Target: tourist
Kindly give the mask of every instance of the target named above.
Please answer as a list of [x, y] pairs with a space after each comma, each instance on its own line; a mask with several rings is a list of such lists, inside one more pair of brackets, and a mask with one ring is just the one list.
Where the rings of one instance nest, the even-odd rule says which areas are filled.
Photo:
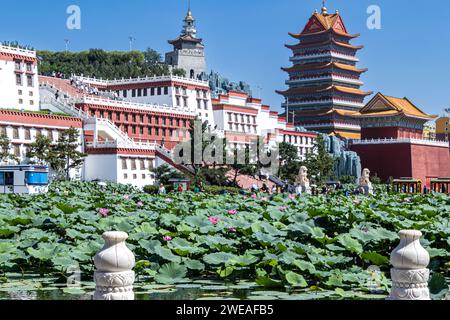
[[179, 192], [183, 192], [184, 190], [182, 184], [179, 184], [177, 190]]
[[58, 100], [59, 96], [59, 90], [57, 90], [57, 92], [55, 94], [55, 99]]
[[261, 190], [263, 193], [268, 193], [269, 191], [269, 189], [267, 185], [265, 184], [267, 183], [263, 183]]
[[275, 184], [272, 188], [272, 194], [276, 194], [277, 192], [277, 187]]
[[158, 194], [162, 195], [165, 194], [166, 194], [166, 190], [164, 185], [162, 182], [159, 187]]
[[253, 183], [251, 189], [251, 191], [256, 193], [256, 191], [257, 193], [259, 189], [256, 183]]

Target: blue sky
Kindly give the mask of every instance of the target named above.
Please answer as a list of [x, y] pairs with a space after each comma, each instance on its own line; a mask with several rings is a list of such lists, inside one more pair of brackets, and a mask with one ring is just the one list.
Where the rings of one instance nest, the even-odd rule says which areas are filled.
[[[326, 3], [330, 12], [339, 9], [349, 32], [362, 34], [352, 43], [366, 45], [359, 53], [359, 67], [370, 68], [363, 78], [365, 85], [363, 89], [401, 97], [406, 96], [427, 112], [437, 114], [450, 105], [449, 91], [450, 53], [450, 1], [438, 0], [419, 1], [411, 0], [330, 0]], [[0, 40], [16, 40], [39, 49], [64, 50], [64, 39], [70, 39], [70, 50], [77, 51], [98, 48], [109, 50], [129, 50], [128, 36], [132, 35], [137, 39], [133, 48], [143, 50], [149, 46], [163, 53], [170, 50], [167, 40], [176, 38], [180, 31], [188, 0], [23, 0], [19, 5], [14, 1], [2, 2], [0, 14]], [[289, 66], [290, 51], [283, 44], [296, 43], [287, 32], [298, 32], [303, 28], [314, 9], [321, 9], [321, 0], [192, 0], [192, 11], [197, 20], [198, 33], [206, 45], [208, 66], [233, 80], [244, 80], [253, 86], [255, 96], [261, 95], [265, 103], [278, 110], [282, 99], [274, 91], [285, 88], [284, 82], [287, 76], [279, 67]], [[66, 8], [72, 4], [80, 6], [82, 13], [81, 30], [67, 30], [66, 25]], [[377, 4], [381, 9], [381, 30], [369, 30], [366, 25], [368, 5]]]

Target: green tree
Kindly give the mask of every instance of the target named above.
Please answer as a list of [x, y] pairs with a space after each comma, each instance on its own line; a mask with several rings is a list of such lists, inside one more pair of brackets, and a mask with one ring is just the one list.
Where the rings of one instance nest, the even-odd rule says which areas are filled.
[[26, 155], [29, 160], [30, 164], [49, 164], [55, 157], [52, 144], [52, 140], [46, 136], [42, 135], [43, 134], [38, 134], [34, 142], [30, 144], [29, 148]]
[[287, 180], [292, 183], [294, 182], [299, 171], [300, 166], [300, 162], [298, 154], [298, 150], [296, 146], [286, 142], [279, 143], [279, 161], [280, 159], [279, 177], [283, 180]]
[[70, 170], [73, 169], [79, 168], [84, 161], [84, 159], [87, 155], [79, 151], [78, 148], [80, 147], [79, 140], [79, 134], [76, 128], [72, 127], [63, 131], [62, 131], [56, 145], [54, 146], [52, 156], [50, 160], [50, 164], [53, 169], [57, 172], [58, 176], [62, 179], [70, 180]]
[[154, 168], [150, 170], [155, 176], [156, 181], [165, 185], [169, 184], [169, 180], [172, 179], [179, 179], [184, 178], [183, 174], [175, 170], [168, 165], [164, 164], [158, 167]]
[[233, 184], [235, 186], [237, 186], [237, 179], [240, 175], [244, 175], [253, 176], [259, 173], [259, 171], [261, 168], [259, 161], [252, 161], [248, 145], [245, 149], [244, 163], [239, 163], [238, 154], [238, 150], [233, 150], [234, 157], [234, 161], [231, 165], [230, 163], [228, 167], [234, 171]]
[[307, 167], [308, 173], [312, 180], [319, 184], [329, 179], [333, 172], [335, 160], [327, 151], [325, 141], [322, 135], [319, 134], [314, 143], [312, 150], [306, 154], [305, 160], [301, 161], [300, 165]]
[[11, 145], [11, 143], [9, 139], [6, 134], [1, 134], [0, 137], [0, 162], [7, 162], [11, 160], [14, 161], [18, 162], [18, 158], [14, 155], [10, 153]]

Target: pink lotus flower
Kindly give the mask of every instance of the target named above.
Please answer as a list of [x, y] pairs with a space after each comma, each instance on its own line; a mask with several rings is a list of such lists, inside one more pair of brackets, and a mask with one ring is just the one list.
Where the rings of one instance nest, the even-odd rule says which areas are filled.
[[257, 197], [257, 195], [253, 193], [251, 196], [252, 199], [256, 199]]
[[124, 197], [124, 200], [129, 200], [129, 195], [124, 195], [123, 199]]
[[222, 220], [221, 218], [217, 217], [209, 217], [208, 220], [214, 224], [212, 225], [217, 225], [218, 222]]
[[281, 211], [284, 211], [288, 209], [288, 207], [286, 206], [283, 206], [279, 207], [280, 212]]
[[295, 195], [289, 194], [289, 199], [294, 200], [295, 199]]
[[237, 214], [237, 210], [233, 209], [231, 210], [230, 211], [229, 209], [228, 214], [232, 215], [236, 215]]
[[230, 232], [236, 233], [238, 231], [236, 229], [230, 226], [228, 228]]
[[138, 207], [142, 208], [144, 205], [142, 201], [138, 201], [140, 202], [137, 202], [137, 207]]
[[164, 200], [168, 203], [174, 202], [173, 201], [173, 200], [169, 198], [167, 198]]
[[100, 215], [104, 217], [107, 217], [109, 212], [109, 209], [104, 208], [100, 208], [99, 211]]
[[164, 241], [168, 241], [167, 242], [172, 240], [173, 238], [170, 236], [164, 236], [163, 239]]

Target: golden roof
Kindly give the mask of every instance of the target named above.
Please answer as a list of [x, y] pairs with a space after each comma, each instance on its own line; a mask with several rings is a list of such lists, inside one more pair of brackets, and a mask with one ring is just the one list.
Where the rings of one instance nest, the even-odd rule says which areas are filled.
[[[319, 35], [327, 33], [331, 31], [338, 35], [350, 38], [355, 38], [359, 36], [359, 34], [352, 35], [347, 33], [347, 31], [340, 15], [338, 11], [334, 14], [328, 14], [326, 8], [323, 8], [321, 13], [315, 12], [313, 14], [309, 20], [304, 30], [299, 34], [289, 33], [292, 37], [297, 38], [301, 38], [305, 36]], [[308, 32], [307, 28], [314, 20], [319, 22], [323, 29], [319, 31], [315, 32]]]
[[404, 114], [413, 117], [431, 120], [438, 117], [434, 115], [429, 115], [424, 112], [419, 108], [412, 103], [408, 98], [400, 98], [384, 95], [381, 93], [377, 93], [373, 99], [363, 108], [355, 116], [359, 117], [376, 116], [392, 116], [400, 114]]
[[341, 92], [345, 93], [349, 93], [363, 96], [367, 96], [372, 94], [372, 92], [363, 92], [362, 90], [358, 89], [341, 86], [334, 85], [330, 85], [326, 84], [326, 85], [313, 86], [309, 87], [299, 87], [291, 88], [285, 91], [277, 91], [277, 93], [282, 94], [294, 94], [309, 93], [326, 92], [335, 90]]
[[361, 133], [354, 132], [336, 131], [335, 130], [335, 134], [343, 138], [356, 140], [360, 140], [361, 138]]

